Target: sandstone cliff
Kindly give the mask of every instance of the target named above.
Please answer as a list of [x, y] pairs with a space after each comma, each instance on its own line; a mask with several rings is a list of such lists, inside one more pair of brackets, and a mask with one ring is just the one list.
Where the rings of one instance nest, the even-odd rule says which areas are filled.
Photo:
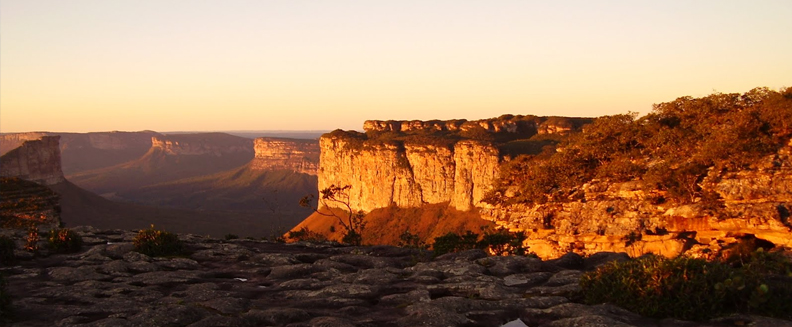
[[313, 140], [306, 140], [275, 138], [256, 138], [254, 141], [254, 149], [255, 155], [249, 166], [254, 170], [289, 170], [300, 173], [312, 175], [316, 176], [319, 164], [319, 145], [317, 141]]
[[369, 120], [364, 123], [365, 134], [338, 131], [324, 135], [320, 140], [319, 191], [333, 185], [342, 186], [349, 185], [349, 200], [352, 210], [368, 211], [393, 205], [407, 208], [429, 204], [448, 203], [453, 209], [468, 210], [482, 206], [481, 201], [491, 189], [505, 155], [501, 150], [502, 145], [516, 140], [527, 139], [539, 134], [566, 134], [578, 130], [592, 119], [579, 118], [521, 116], [506, 115], [496, 118], [474, 121], [459, 120], [441, 121], [383, 121]]
[[737, 243], [747, 241], [757, 246], [792, 248], [792, 142], [792, 90], [773, 91], [759, 88], [744, 94], [717, 94], [699, 99], [687, 97], [655, 106], [655, 111], [639, 119], [631, 114], [601, 117], [595, 121], [577, 118], [509, 116], [477, 121], [366, 121], [363, 133], [335, 131], [320, 138], [319, 190], [335, 185], [348, 186], [349, 208], [366, 212], [390, 206], [406, 208], [445, 203], [455, 210], [473, 210], [504, 228], [528, 233], [527, 246], [541, 257], [550, 258], [572, 251], [587, 255], [603, 251], [626, 252], [634, 256], [652, 252], [673, 257], [682, 253], [707, 257], [719, 255]]
[[59, 144], [60, 137], [56, 136], [44, 136], [37, 140], [32, 140], [24, 141], [19, 147], [8, 152], [0, 158], [0, 176], [5, 177], [18, 177], [22, 179], [32, 181], [46, 185], [51, 185], [59, 183], [65, 180], [61, 167], [61, 162]]
[[416, 207], [425, 204], [434, 204], [448, 202], [456, 209], [466, 210], [477, 205], [490, 188], [492, 180], [497, 176], [499, 160], [497, 148], [480, 142], [467, 140], [458, 142], [450, 148], [431, 145], [402, 145], [392, 144], [366, 145], [353, 149], [348, 141], [342, 137], [327, 135], [320, 139], [320, 149], [319, 190], [325, 189], [331, 185], [350, 185], [350, 204], [353, 210], [369, 211], [394, 204], [399, 207]]

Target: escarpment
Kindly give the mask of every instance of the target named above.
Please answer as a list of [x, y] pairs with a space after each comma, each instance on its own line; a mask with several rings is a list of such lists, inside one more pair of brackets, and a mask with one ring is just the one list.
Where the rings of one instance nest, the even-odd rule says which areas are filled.
[[247, 154], [253, 154], [253, 141], [251, 140], [222, 133], [202, 133], [198, 134], [178, 134], [163, 136], [152, 136], [151, 141], [152, 150], [159, 151], [167, 155], [173, 156], [184, 155], [210, 155], [218, 157], [226, 155]]
[[285, 139], [281, 138], [258, 138], [254, 140], [254, 150], [255, 154], [254, 158], [250, 163], [250, 168], [256, 170], [289, 170], [300, 173], [312, 175], [316, 176], [319, 164], [319, 146], [318, 141], [314, 140]]
[[366, 121], [363, 133], [335, 131], [320, 138], [319, 190], [335, 185], [347, 187], [349, 208], [366, 212], [389, 206], [407, 208], [446, 203], [453, 209], [477, 211], [481, 216], [513, 231], [527, 232], [530, 250], [548, 259], [572, 251], [587, 255], [602, 251], [626, 252], [635, 256], [653, 252], [673, 257], [682, 253], [713, 258], [743, 240], [761, 247], [792, 247], [792, 175], [790, 158], [792, 131], [792, 89], [773, 91], [761, 87], [743, 94], [716, 94], [698, 99], [687, 97], [656, 105], [652, 113], [640, 118], [633, 114], [609, 116], [594, 119], [508, 115], [479, 121]]
[[590, 123], [591, 119], [507, 115], [497, 118], [475, 121], [456, 120], [446, 121], [366, 121], [364, 125], [365, 133], [336, 131], [325, 135], [320, 139], [319, 189], [322, 190], [332, 185], [343, 186], [349, 185], [349, 205], [354, 210], [368, 211], [393, 205], [408, 208], [429, 204], [448, 203], [453, 209], [468, 210], [482, 206], [482, 200], [491, 189], [504, 157], [510, 152], [504, 146], [518, 140], [527, 141], [542, 131], [559, 136], [580, 128], [585, 121]]
[[45, 185], [53, 185], [65, 181], [61, 166], [59, 143], [60, 136], [44, 136], [37, 140], [29, 140], [25, 141], [18, 147], [4, 154], [0, 159], [0, 176], [5, 177], [17, 177], [22, 179], [36, 182]]

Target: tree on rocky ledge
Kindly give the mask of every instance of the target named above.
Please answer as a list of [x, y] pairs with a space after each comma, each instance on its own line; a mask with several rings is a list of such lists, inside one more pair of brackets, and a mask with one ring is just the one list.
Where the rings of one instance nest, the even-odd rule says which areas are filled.
[[[300, 201], [300, 206], [311, 208], [319, 215], [336, 218], [345, 231], [344, 235], [341, 241], [344, 243], [358, 246], [362, 244], [362, 233], [366, 224], [363, 219], [365, 214], [361, 211], [354, 211], [351, 207], [349, 192], [351, 185], [341, 186], [333, 185], [322, 190], [316, 208], [311, 204], [314, 198], [313, 194], [303, 197]], [[339, 213], [335, 208], [343, 210], [343, 213]], [[326, 212], [321, 210], [326, 207]]]

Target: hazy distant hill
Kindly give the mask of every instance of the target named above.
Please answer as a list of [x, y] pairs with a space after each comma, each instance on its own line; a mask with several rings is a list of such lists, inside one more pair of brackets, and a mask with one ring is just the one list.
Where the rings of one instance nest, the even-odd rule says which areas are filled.
[[141, 131], [139, 132], [105, 132], [83, 133], [41, 132], [17, 133], [0, 134], [0, 155], [20, 146], [25, 141], [39, 139], [44, 136], [60, 136], [60, 148], [63, 172], [67, 175], [116, 165], [139, 158], [151, 148], [151, 138], [162, 135], [152, 131]]
[[253, 140], [221, 133], [202, 133], [200, 134], [189, 134], [158, 136], [152, 137], [152, 145], [146, 153], [137, 159], [118, 165], [71, 175], [67, 175], [67, 179], [84, 188], [102, 195], [132, 190], [142, 187], [180, 179], [217, 173], [242, 166], [254, 157]]
[[236, 213], [256, 213], [273, 217], [282, 227], [291, 228], [311, 212], [299, 206], [299, 200], [307, 194], [316, 193], [317, 183], [316, 176], [285, 170], [262, 170], [252, 169], [248, 165], [243, 167], [212, 175], [179, 180], [121, 192], [116, 195], [120, 198], [131, 199], [142, 204], [183, 209], [206, 211], [224, 211]]
[[[326, 131], [312, 130], [251, 130], [245, 130], [241, 131], [219, 131], [219, 132], [252, 139], [263, 137], [288, 138], [291, 139], [318, 139], [323, 134], [331, 131]], [[165, 132], [163, 133], [171, 135], [176, 134], [194, 134], [198, 132]]]
[[185, 210], [148, 206], [112, 201], [85, 190], [67, 181], [49, 187], [61, 196], [60, 206], [62, 210], [61, 219], [67, 227], [86, 225], [108, 229], [139, 229], [146, 228], [153, 224], [158, 228], [179, 233], [191, 233], [221, 237], [227, 234], [234, 234], [244, 237], [268, 237], [276, 230], [282, 229], [282, 224], [277, 217], [253, 213], [237, 213]]

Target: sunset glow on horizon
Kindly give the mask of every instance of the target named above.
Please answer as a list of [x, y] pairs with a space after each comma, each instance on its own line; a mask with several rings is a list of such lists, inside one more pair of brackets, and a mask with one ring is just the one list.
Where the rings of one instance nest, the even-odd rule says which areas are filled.
[[745, 92], [763, 86], [775, 89], [792, 86], [792, 42], [788, 42], [792, 24], [792, 1], [415, 1], [103, 1], [39, 1], [3, 0], [0, 4], [0, 132], [50, 131], [54, 132], [123, 131], [315, 130], [360, 129], [365, 119], [480, 119], [509, 114], [588, 116], [650, 111], [653, 103], [671, 101], [680, 96], [702, 96], [716, 92]]

